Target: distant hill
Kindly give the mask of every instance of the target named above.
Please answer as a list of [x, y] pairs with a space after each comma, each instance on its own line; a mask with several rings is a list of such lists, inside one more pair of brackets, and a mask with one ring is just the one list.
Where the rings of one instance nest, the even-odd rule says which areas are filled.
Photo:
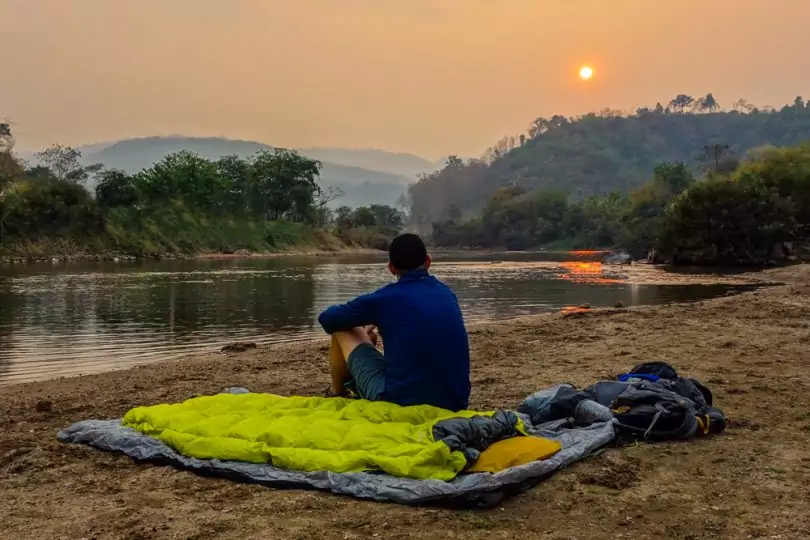
[[[189, 150], [209, 159], [217, 159], [226, 155], [250, 156], [261, 150], [273, 148], [260, 142], [217, 138], [202, 138], [173, 136], [129, 139], [112, 143], [107, 146], [97, 145], [88, 151], [88, 147], [82, 148], [85, 163], [101, 163], [106, 167], [135, 173], [154, 164], [173, 152]], [[414, 177], [383, 171], [335, 163], [323, 160], [309, 151], [300, 154], [323, 161], [320, 180], [321, 186], [339, 188], [344, 192], [344, 196], [334, 201], [333, 205], [357, 206], [371, 204], [394, 204]], [[337, 156], [341, 151], [333, 150], [326, 152]], [[403, 156], [399, 154], [389, 154], [393, 156]]]
[[445, 161], [431, 162], [416, 155], [405, 153], [394, 153], [377, 149], [310, 148], [297, 150], [302, 155], [325, 162], [336, 164], [392, 173], [410, 178], [415, 178], [421, 174], [429, 173], [441, 168]]
[[795, 103], [778, 111], [759, 111], [750, 106], [746, 112], [675, 112], [669, 108], [639, 109], [636, 115], [624, 116], [609, 112], [573, 118], [558, 116], [548, 119], [538, 118], [521, 144], [520, 139], [506, 138], [488, 151], [487, 160], [457, 161], [415, 184], [410, 190], [412, 220], [423, 230], [429, 231], [432, 223], [460, 213], [468, 215], [479, 211], [500, 187], [517, 186], [529, 192], [544, 189], [562, 191], [575, 200], [594, 195], [604, 195], [616, 190], [626, 192], [640, 185], [650, 178], [655, 167], [662, 162], [683, 162], [695, 170], [711, 165], [714, 156], [705, 155], [707, 145], [720, 145], [726, 159], [743, 156], [748, 150], [765, 145], [786, 146], [810, 140], [810, 109], [800, 97]]

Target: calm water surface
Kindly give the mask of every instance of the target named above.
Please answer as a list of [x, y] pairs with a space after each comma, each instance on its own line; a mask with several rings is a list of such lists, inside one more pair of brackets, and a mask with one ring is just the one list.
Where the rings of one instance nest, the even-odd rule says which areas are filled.
[[[323, 308], [390, 282], [382, 257], [342, 257], [338, 258], [291, 258], [209, 261], [188, 261], [20, 266], [0, 268], [0, 384], [98, 372], [205, 351], [214, 351], [226, 343], [239, 340], [267, 343], [309, 339], [322, 335], [315, 319]], [[468, 322], [506, 319], [522, 315], [554, 311], [588, 302], [592, 307], [611, 306], [620, 301], [628, 305], [653, 304], [701, 299], [725, 294], [730, 286], [646, 286], [623, 282], [618, 269], [587, 261], [588, 256], [553, 254], [456, 255], [448, 254], [438, 257], [432, 271], [456, 291]]]

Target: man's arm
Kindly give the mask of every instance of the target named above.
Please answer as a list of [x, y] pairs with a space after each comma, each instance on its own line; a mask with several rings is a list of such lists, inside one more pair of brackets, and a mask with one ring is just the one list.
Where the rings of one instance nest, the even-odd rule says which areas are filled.
[[377, 307], [381, 299], [379, 291], [359, 296], [345, 304], [332, 306], [323, 311], [317, 319], [326, 333], [331, 334], [341, 331], [349, 331], [356, 327], [377, 324]]

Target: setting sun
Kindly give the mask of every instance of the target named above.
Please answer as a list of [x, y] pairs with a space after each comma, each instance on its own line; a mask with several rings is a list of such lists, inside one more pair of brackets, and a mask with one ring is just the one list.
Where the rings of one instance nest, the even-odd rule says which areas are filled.
[[588, 80], [592, 78], [593, 74], [593, 69], [589, 66], [585, 66], [581, 67], [579, 71], [579, 75], [582, 80]]

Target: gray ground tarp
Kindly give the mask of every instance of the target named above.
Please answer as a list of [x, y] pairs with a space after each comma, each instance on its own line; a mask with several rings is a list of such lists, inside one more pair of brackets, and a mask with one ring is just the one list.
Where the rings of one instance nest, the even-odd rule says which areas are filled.
[[318, 489], [360, 498], [409, 504], [449, 502], [465, 506], [486, 507], [498, 504], [504, 497], [532, 486], [555, 471], [593, 454], [614, 439], [614, 428], [611, 422], [596, 423], [586, 427], [572, 428], [564, 421], [550, 423], [530, 429], [531, 434], [559, 440], [563, 449], [550, 458], [511, 468], [495, 474], [485, 473], [463, 474], [449, 482], [400, 478], [378, 473], [360, 473], [302, 472], [279, 469], [267, 464], [255, 464], [234, 461], [202, 460], [183, 456], [164, 443], [123, 425], [120, 420], [89, 420], [76, 423], [60, 432], [58, 437], [63, 442], [88, 444], [101, 450], [120, 452], [136, 460], [171, 465], [190, 470], [203, 475], [216, 476], [278, 488]]

